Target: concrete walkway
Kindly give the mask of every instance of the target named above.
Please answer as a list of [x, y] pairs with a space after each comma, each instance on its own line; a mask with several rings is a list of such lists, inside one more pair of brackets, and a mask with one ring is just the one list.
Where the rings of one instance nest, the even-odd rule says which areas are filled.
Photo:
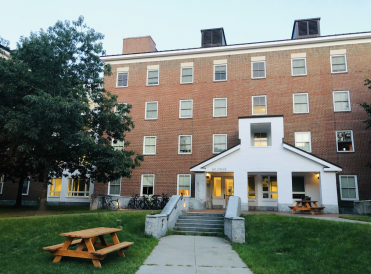
[[194, 273], [201, 274], [253, 274], [239, 257], [237, 253], [231, 249], [230, 243], [222, 238], [215, 237], [195, 236], [172, 235], [160, 239], [158, 244], [136, 274], [162, 274], [166, 273], [177, 274], [190, 274]]

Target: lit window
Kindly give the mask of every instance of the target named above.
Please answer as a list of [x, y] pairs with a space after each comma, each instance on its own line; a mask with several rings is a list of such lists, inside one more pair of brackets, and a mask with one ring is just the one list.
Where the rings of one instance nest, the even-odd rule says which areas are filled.
[[255, 177], [248, 177], [248, 198], [252, 198], [254, 199], [256, 198], [255, 193]]
[[347, 68], [346, 55], [333, 55], [335, 56], [331, 56], [331, 72], [334, 73], [340, 73], [347, 72]]
[[110, 182], [109, 183], [109, 193], [107, 194], [112, 195], [120, 196], [121, 192], [121, 177], [117, 179]]
[[304, 176], [293, 176], [292, 179], [292, 191], [293, 199], [302, 199], [304, 196], [305, 198], [305, 185]]
[[341, 199], [344, 200], [358, 200], [358, 195], [357, 180], [357, 176], [353, 175], [341, 175], [339, 176], [340, 182], [341, 192]]
[[159, 70], [148, 70], [147, 73], [147, 85], [158, 85], [159, 83]]
[[57, 196], [59, 197], [61, 193], [62, 178], [52, 178], [51, 180], [51, 184], [49, 186], [49, 196]]
[[142, 182], [141, 195], [153, 195], [154, 193], [154, 175], [142, 175]]
[[158, 102], [146, 102], [145, 115], [145, 119], [157, 119], [158, 115]]
[[308, 98], [308, 94], [306, 93], [303, 93], [299, 94], [293, 94], [294, 113], [309, 113], [309, 107]]
[[30, 180], [31, 179], [25, 179], [23, 183], [22, 190], [22, 195], [26, 195], [25, 196], [29, 194]]
[[182, 118], [192, 118], [193, 114], [193, 100], [180, 100], [180, 110], [179, 117]]
[[144, 136], [144, 143], [143, 150], [143, 154], [156, 154], [156, 136]]
[[221, 177], [214, 177], [213, 194], [213, 196], [216, 197], [221, 197], [222, 195], [222, 188]]
[[0, 175], [0, 193], [1, 195], [3, 191], [4, 179], [4, 175]]
[[122, 141], [114, 139], [112, 141], [112, 145], [115, 150], [123, 150], [124, 148], [124, 143], [123, 139]]
[[225, 151], [227, 148], [227, 135], [225, 134], [214, 134], [213, 137], [213, 153], [219, 153]]
[[187, 174], [179, 174], [178, 177], [178, 195], [189, 196], [191, 195], [191, 175]]
[[261, 96], [252, 96], [252, 109], [253, 115], [266, 114], [267, 114], [266, 97], [265, 95]]
[[354, 151], [353, 138], [353, 133], [351, 130], [347, 130], [345, 131], [336, 131], [337, 149], [338, 152], [352, 152]]
[[263, 176], [262, 179], [263, 192], [262, 192], [264, 200], [265, 199], [278, 199], [278, 192], [277, 177], [273, 176]]
[[117, 87], [127, 87], [128, 85], [128, 72], [121, 72], [117, 73]]
[[296, 76], [305, 75], [307, 74], [306, 67], [306, 58], [299, 58], [297, 59], [291, 59], [292, 65], [292, 76]]
[[179, 149], [178, 153], [181, 154], [191, 154], [192, 152], [192, 135], [180, 135], [179, 138]]
[[335, 112], [348, 111], [350, 111], [350, 104], [349, 91], [335, 91], [333, 92], [334, 110]]
[[254, 146], [268, 146], [268, 142], [267, 133], [254, 133]]
[[90, 179], [76, 179], [70, 178], [68, 179], [68, 183], [67, 196], [70, 197], [89, 197], [90, 183]]
[[213, 117], [223, 117], [227, 116], [227, 98], [214, 98], [213, 101]]
[[193, 83], [193, 67], [189, 67], [187, 68], [181, 68], [181, 82], [182, 84], [189, 83]]
[[226, 64], [224, 65], [214, 65], [214, 81], [226, 81], [227, 79], [227, 66]]
[[261, 78], [265, 78], [266, 76], [266, 70], [265, 65], [266, 65], [265, 61], [261, 61], [259, 62], [252, 62], [252, 78], [254, 79]]
[[310, 152], [311, 152], [311, 136], [310, 132], [295, 132], [295, 147], [296, 147], [305, 151]]

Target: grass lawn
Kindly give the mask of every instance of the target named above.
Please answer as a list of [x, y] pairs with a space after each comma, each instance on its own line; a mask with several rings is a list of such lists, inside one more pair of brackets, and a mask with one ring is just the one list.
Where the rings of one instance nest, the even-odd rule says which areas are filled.
[[349, 215], [345, 216], [338, 216], [341, 218], [353, 220], [368, 222], [371, 222], [371, 216], [369, 215]]
[[[144, 234], [145, 218], [149, 211], [137, 212], [113, 213], [91, 215], [55, 216], [44, 218], [32, 218], [4, 219], [0, 220], [0, 233], [1, 237], [0, 258], [1, 273], [93, 273], [97, 272], [106, 273], [135, 273], [143, 263], [158, 242], [156, 238], [148, 236]], [[65, 237], [59, 236], [60, 233], [85, 229], [99, 227], [123, 228], [117, 234], [120, 241], [131, 241], [135, 243], [125, 253], [126, 257], [119, 257], [117, 252], [110, 253], [101, 261], [102, 267], [101, 269], [94, 267], [91, 260], [65, 257], [58, 264], [51, 263], [54, 258], [49, 252], [43, 250], [42, 247], [57, 244], [64, 242]], [[108, 242], [112, 242], [108, 234], [106, 238]]]
[[371, 273], [371, 225], [328, 221], [314, 219], [284, 216], [260, 214], [262, 215], [249, 215], [245, 216], [246, 239], [246, 244], [240, 244], [234, 243], [232, 247], [255, 274], [308, 273], [324, 274], [333, 273], [342, 274]]

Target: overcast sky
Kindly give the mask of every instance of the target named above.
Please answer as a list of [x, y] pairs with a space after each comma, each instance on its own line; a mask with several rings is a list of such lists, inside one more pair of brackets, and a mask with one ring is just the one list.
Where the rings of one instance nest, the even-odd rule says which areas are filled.
[[287, 0], [276, 1], [272, 0], [189, 0], [185, 1], [171, 0], [65, 0], [22, 0], [0, 0], [1, 13], [0, 18], [0, 36], [10, 41], [10, 48], [15, 49], [20, 36], [29, 36], [30, 32], [35, 32], [53, 25], [59, 20], [77, 20], [79, 15], [83, 15], [88, 26], [105, 35], [104, 46], [108, 55], [122, 53], [122, 38], [151, 35], [155, 42], [158, 50], [167, 50], [199, 47], [201, 43], [200, 29], [224, 27], [227, 44], [234, 44], [287, 39], [291, 38], [292, 27], [295, 19], [321, 17], [321, 35], [325, 35], [371, 31], [371, 0], [320, 0], [295, 1]]

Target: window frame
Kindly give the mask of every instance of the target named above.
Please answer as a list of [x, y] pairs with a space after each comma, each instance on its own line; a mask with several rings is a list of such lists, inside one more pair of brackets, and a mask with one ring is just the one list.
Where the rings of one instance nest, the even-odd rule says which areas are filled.
[[[116, 88], [123, 88], [128, 87], [129, 77], [129, 71], [123, 72], [122, 70], [121, 72], [117, 72]], [[125, 86], [118, 86], [119, 76], [119, 74], [127, 74], [127, 85]]]
[[140, 196], [143, 196], [143, 177], [146, 176], [152, 176], [153, 178], [153, 184], [152, 189], [153, 187], [153, 193], [151, 194], [144, 194], [150, 196], [154, 195], [155, 191], [154, 184], [155, 186], [155, 174], [142, 174], [141, 177], [141, 183]]
[[[219, 154], [227, 150], [228, 150], [227, 135], [228, 134], [213, 134], [213, 148], [212, 150], [213, 154]], [[215, 152], [215, 136], [220, 136], [223, 135], [225, 136], [225, 145], [226, 149], [223, 151], [219, 152]]]
[[[155, 86], [159, 85], [159, 71], [161, 70], [157, 69], [150, 69], [148, 70], [147, 68], [147, 75], [146, 86]], [[150, 72], [153, 71], [158, 71], [158, 80], [157, 84], [149, 84], [149, 72]]]
[[[256, 183], [255, 176], [248, 176], [248, 182], [247, 186], [248, 190], [247, 188], [248, 191], [248, 200], [251, 201], [255, 201], [256, 199]], [[252, 178], [253, 178], [254, 184], [254, 189], [253, 191], [249, 191], [249, 179]], [[252, 196], [253, 193], [254, 197], [250, 197], [249, 197], [250, 195], [251, 193], [251, 196]]]
[[189, 177], [189, 195], [183, 195], [183, 197], [191, 197], [191, 189], [192, 189], [191, 185], [191, 181], [192, 179], [191, 174], [177, 174], [177, 195], [179, 195], [179, 177], [181, 176], [185, 176]]
[[[348, 201], [357, 201], [359, 200], [358, 185], [357, 179], [357, 175], [339, 175], [339, 182], [340, 194], [341, 200]], [[355, 183], [355, 189], [356, 197], [355, 199], [349, 198], [343, 198], [342, 196], [342, 192], [341, 177], [354, 177]]]
[[[157, 136], [144, 136], [143, 143], [143, 155], [156, 155], [157, 149]], [[153, 153], [146, 153], [145, 151], [146, 141], [145, 143], [146, 138], [155, 138], [155, 152]]]
[[[158, 101], [147, 101], [149, 102], [145, 102], [145, 120], [157, 120], [158, 118], [159, 106]], [[156, 103], [156, 118], [148, 118], [147, 115], [147, 104], [149, 103]]]
[[[252, 115], [266, 115], [267, 113], [267, 96], [265, 95], [258, 95], [256, 96], [252, 96]], [[254, 98], [257, 97], [265, 97], [265, 113], [259, 113], [255, 114], [254, 111]]]
[[112, 194], [110, 193], [111, 187], [111, 182], [112, 181], [108, 182], [108, 188], [107, 195], [114, 196], [119, 196], [117, 197], [121, 196], [121, 190], [122, 181], [122, 177], [119, 178], [120, 182], [120, 185], [119, 183], [120, 189], [119, 187], [120, 191], [119, 192], [120, 194]]
[[[213, 75], [213, 81], [216, 82], [220, 82], [227, 81], [228, 78], [227, 77], [228, 71], [227, 64], [214, 64]], [[226, 74], [226, 78], [222, 80], [216, 80], [215, 77], [215, 68], [218, 66], [225, 66]]]
[[[262, 175], [261, 178], [262, 178], [261, 185], [262, 189], [261, 187], [262, 193], [261, 191], [262, 197], [261, 195], [263, 201], [271, 200], [272, 201], [278, 201], [278, 176], [276, 175]], [[277, 186], [277, 191], [271, 191], [272, 185], [271, 177], [275, 177], [276, 178]], [[263, 177], [268, 177], [268, 191], [264, 191], [263, 188]], [[271, 198], [271, 194], [277, 194], [277, 198]], [[268, 198], [264, 198], [264, 194], [268, 194]]]
[[293, 184], [293, 178], [296, 177], [300, 177], [304, 179], [303, 182], [304, 180], [303, 184], [304, 182], [304, 192], [300, 192], [296, 191], [293, 190], [293, 185], [292, 187], [292, 198], [295, 199], [301, 199], [299, 198], [295, 198], [293, 197], [295, 194], [298, 195], [303, 195], [303, 193], [305, 197], [306, 181], [306, 176], [305, 176], [296, 175], [291, 177], [292, 179], [292, 186]]
[[[119, 146], [114, 146], [114, 142], [115, 140], [113, 137], [111, 141], [111, 146], [115, 149], [117, 147], [121, 147]], [[125, 141], [123, 139], [122, 143], [123, 142], [122, 150], [124, 150], [125, 145]]]
[[304, 151], [311, 153], [312, 152], [311, 141], [311, 133], [310, 131], [306, 131], [304, 132], [295, 132], [294, 136], [295, 142], [295, 147], [302, 150], [303, 149], [299, 148], [297, 145], [297, 134], [301, 134], [305, 133], [309, 134], [309, 151], [303, 150]]
[[[331, 72], [331, 74], [346, 73], [348, 72], [347, 67], [347, 58], [346, 53], [344, 54], [338, 54], [330, 55]], [[338, 57], [340, 56], [344, 56], [345, 58], [344, 57], [345, 61], [345, 71], [338, 72], [334, 72], [333, 69], [333, 64], [332, 57]]]
[[[117, 110], [117, 106], [123, 104], [123, 105], [127, 105], [127, 103], [117, 103], [114, 107], [114, 113], [118, 113]], [[125, 117], [127, 113], [125, 113], [124, 115]]]
[[[351, 111], [350, 96], [349, 90], [346, 90], [342, 91], [333, 91], [333, 102], [334, 112], [349, 112]], [[343, 93], [346, 92], [348, 96], [348, 103], [349, 109], [347, 110], [336, 110], [335, 107], [335, 93]]]
[[[188, 99], [190, 100], [180, 100], [179, 105], [179, 118], [182, 119], [188, 119], [193, 118], [193, 99]], [[191, 102], [191, 117], [183, 117], [181, 116], [182, 108], [182, 102], [186, 102], [189, 101]]]
[[[251, 79], [262, 79], [266, 78], [266, 61], [252, 61], [251, 64]], [[254, 63], [264, 63], [264, 77], [254, 77], [254, 73], [253, 66]]]
[[[302, 76], [306, 76], [307, 74], [307, 66], [306, 57], [300, 57], [298, 58], [291, 58], [291, 68], [292, 76]], [[296, 74], [294, 75], [294, 71], [293, 62], [295, 60], [301, 60], [299, 59], [304, 59], [305, 67], [305, 74]]]
[[[354, 143], [354, 141], [353, 130], [336, 130], [335, 133], [336, 142], [336, 146], [337, 152], [342, 153], [351, 153], [355, 152]], [[347, 131], [351, 132], [352, 149], [352, 151], [344, 150], [340, 150], [339, 152], [338, 147], [338, 132], [345, 132]]]
[[[51, 180], [61, 179], [61, 190], [59, 191], [55, 191], [55, 185], [54, 187], [54, 191], [52, 188], [53, 184], [51, 184], [53, 183], [49, 184], [48, 188], [48, 192], [47, 196], [50, 197], [59, 197], [57, 198], [61, 197], [62, 189], [62, 185], [63, 185], [62, 183], [63, 177], [59, 178], [51, 178]], [[55, 195], [55, 193], [59, 193], [60, 194], [59, 196]], [[53, 195], [50, 195], [50, 193], [53, 193]]]
[[[181, 68], [180, 79], [180, 84], [193, 84], [194, 82], [194, 67], [181, 67], [180, 70]], [[190, 82], [183, 82], [183, 69], [192, 69], [192, 81]]]
[[[185, 154], [192, 154], [193, 149], [192, 148], [192, 135], [179, 135], [178, 140], [178, 154], [184, 155]], [[191, 139], [191, 152], [181, 152], [180, 149], [180, 141], [181, 137], [190, 137]]]
[[0, 175], [0, 194], [4, 193], [3, 192], [3, 188], [5, 177], [5, 175]]
[[[225, 97], [223, 98], [213, 98], [213, 117], [227, 117], [227, 103], [228, 105], [227, 101], [227, 98]], [[215, 100], [219, 100], [221, 99], [225, 99], [225, 106], [226, 114], [224, 115], [216, 116], [215, 113]]]
[[[71, 180], [70, 179], [74, 181], [75, 180], [88, 180], [89, 188], [89, 189], [87, 192], [86, 189], [83, 191], [77, 190], [79, 191], [73, 191], [75, 190], [68, 191], [68, 186], [69, 182], [68, 180], [67, 183], [67, 188], [66, 197], [69, 198], [78, 198], [89, 199], [90, 197], [90, 190], [91, 190], [90, 186], [91, 182], [90, 178], [83, 179], [77, 178], [66, 178], [69, 180]], [[81, 196], [77, 196], [71, 195], [75, 193], [82, 193], [85, 195]], [[68, 195], [69, 193], [71, 194], [70, 196]], [[86, 195], [87, 194], [89, 195]]]
[[30, 179], [28, 177], [24, 182], [27, 180], [28, 185], [27, 188], [27, 193], [23, 193], [23, 187], [24, 183], [23, 182], [22, 189], [22, 196], [28, 196], [29, 194], [30, 183]]
[[[308, 93], [297, 93], [293, 94], [293, 112], [294, 114], [298, 114], [309, 113], [309, 97]], [[295, 96], [298, 95], [306, 95], [307, 103], [306, 102], [307, 106], [307, 111], [305, 112], [295, 112]]]

